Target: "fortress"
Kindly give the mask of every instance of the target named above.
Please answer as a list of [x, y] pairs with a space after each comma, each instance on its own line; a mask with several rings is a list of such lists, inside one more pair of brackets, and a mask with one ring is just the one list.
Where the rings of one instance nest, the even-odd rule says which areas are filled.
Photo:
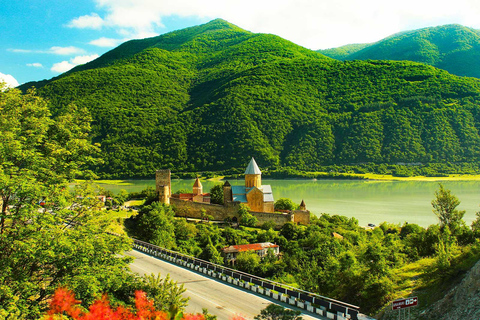
[[203, 193], [203, 188], [199, 178], [195, 180], [192, 193], [175, 195], [172, 195], [171, 188], [171, 175], [170, 170], [156, 170], [156, 191], [160, 202], [173, 205], [177, 216], [201, 219], [204, 212], [212, 216], [214, 220], [224, 220], [228, 218], [238, 222], [239, 216], [238, 211], [242, 203], [246, 205], [250, 208], [250, 213], [256, 217], [259, 226], [268, 221], [274, 221], [276, 226], [280, 227], [287, 222], [291, 222], [308, 225], [310, 221], [310, 212], [307, 210], [303, 201], [299, 209], [287, 212], [274, 212], [274, 199], [272, 189], [270, 185], [262, 185], [261, 176], [261, 172], [253, 157], [245, 171], [245, 186], [233, 186], [227, 181], [223, 184], [224, 205], [210, 204], [210, 195], [207, 193]]

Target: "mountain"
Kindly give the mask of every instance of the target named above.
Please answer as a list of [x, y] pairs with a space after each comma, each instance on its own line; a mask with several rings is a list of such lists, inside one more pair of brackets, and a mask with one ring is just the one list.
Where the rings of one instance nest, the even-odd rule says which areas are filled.
[[318, 52], [330, 57], [341, 60], [367, 60], [371, 59], [380, 60], [406, 60], [425, 63], [448, 71], [453, 74], [461, 76], [467, 76], [480, 78], [480, 63], [478, 63], [480, 56], [480, 31], [462, 26], [453, 24], [436, 27], [425, 28], [408, 32], [404, 32], [391, 36], [372, 44], [362, 44], [348, 45], [334, 49], [320, 50]]
[[480, 104], [480, 81], [473, 78], [461, 78], [427, 65], [405, 61], [338, 61], [294, 44], [275, 35], [251, 33], [222, 20], [215, 20], [206, 24], [147, 39], [126, 42], [95, 60], [49, 81], [35, 84], [40, 94], [50, 100], [54, 114], [72, 102], [87, 109], [93, 117], [93, 141], [102, 144], [104, 164], [94, 169], [104, 178], [123, 177], [150, 177], [156, 169], [171, 168], [177, 171], [193, 171], [243, 168], [252, 155], [262, 168], [280, 166], [312, 170], [331, 164], [439, 162], [476, 162], [480, 154]]

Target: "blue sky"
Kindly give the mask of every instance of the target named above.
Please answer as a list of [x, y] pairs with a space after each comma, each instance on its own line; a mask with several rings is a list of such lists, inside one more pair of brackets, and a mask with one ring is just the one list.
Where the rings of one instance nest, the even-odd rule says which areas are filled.
[[49, 79], [62, 73], [79, 64], [86, 63], [129, 39], [150, 37], [183, 28], [204, 23], [216, 18], [222, 18], [247, 30], [275, 34], [313, 50], [340, 46], [345, 44], [373, 42], [397, 32], [431, 26], [454, 23], [480, 29], [480, 2], [476, 0], [437, 1], [431, 0], [404, 0], [400, 3], [382, 0], [250, 0], [237, 1], [225, 0], [81, 0], [74, 1], [59, 0], [2, 0], [0, 12], [0, 77], [12, 84]]

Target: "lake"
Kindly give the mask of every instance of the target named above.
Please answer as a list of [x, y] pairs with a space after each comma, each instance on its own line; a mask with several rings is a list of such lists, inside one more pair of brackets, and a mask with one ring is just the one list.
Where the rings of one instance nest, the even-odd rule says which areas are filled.
[[[434, 198], [434, 193], [438, 188], [439, 182], [419, 181], [382, 181], [360, 180], [262, 180], [262, 184], [271, 184], [275, 200], [282, 198], [290, 198], [296, 203], [300, 203], [303, 198], [309, 211], [316, 215], [325, 213], [342, 215], [358, 219], [360, 225], [372, 223], [377, 225], [384, 221], [403, 224], [404, 222], [415, 223], [426, 227], [439, 221], [432, 211], [431, 202]], [[480, 199], [479, 195], [480, 187], [480, 181], [443, 181], [443, 185], [461, 200], [458, 210], [467, 210], [464, 219], [469, 226], [475, 218], [475, 213], [480, 210]], [[104, 188], [117, 193], [122, 189], [132, 192], [140, 191], [148, 186], [155, 187], [155, 180], [128, 180], [129, 185], [113, 185], [101, 184]], [[191, 190], [194, 180], [172, 180], [173, 193], [181, 188]], [[208, 192], [212, 186], [224, 182], [202, 181], [204, 191]], [[228, 180], [233, 185], [243, 185], [245, 180]]]

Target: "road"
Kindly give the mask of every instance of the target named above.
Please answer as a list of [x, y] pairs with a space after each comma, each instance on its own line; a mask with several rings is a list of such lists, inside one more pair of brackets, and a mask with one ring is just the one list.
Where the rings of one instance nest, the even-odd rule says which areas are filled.
[[[158, 275], [159, 271], [163, 277], [169, 274], [171, 279], [183, 285], [186, 289], [185, 296], [190, 298], [186, 311], [190, 313], [201, 313], [203, 308], [207, 308], [210, 313], [217, 316], [219, 320], [229, 320], [235, 315], [241, 315], [247, 319], [253, 319], [255, 315], [259, 314], [261, 310], [271, 303], [276, 303], [288, 308], [288, 306], [277, 301], [242, 289], [205, 276], [190, 270], [162, 260], [153, 257], [137, 251], [130, 251], [125, 254], [136, 258], [134, 262], [129, 266], [132, 271], [141, 275], [153, 273]], [[320, 316], [316, 317], [309, 315], [302, 313], [303, 319], [326, 319]], [[305, 310], [297, 309], [303, 312]]]

